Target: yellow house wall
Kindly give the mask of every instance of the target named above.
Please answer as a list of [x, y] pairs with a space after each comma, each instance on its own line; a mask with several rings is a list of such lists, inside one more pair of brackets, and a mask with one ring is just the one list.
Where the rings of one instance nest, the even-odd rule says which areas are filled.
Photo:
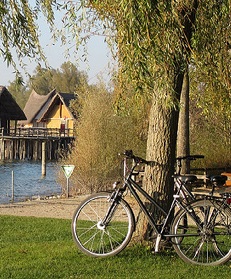
[[51, 112], [47, 120], [47, 128], [60, 128], [61, 122], [62, 121], [60, 120], [67, 119], [66, 124], [66, 129], [73, 129], [73, 121], [72, 117], [69, 112], [67, 108], [63, 105], [62, 104], [62, 108], [61, 112], [63, 113], [60, 113], [60, 106], [58, 105], [59, 106], [55, 106], [53, 110]]

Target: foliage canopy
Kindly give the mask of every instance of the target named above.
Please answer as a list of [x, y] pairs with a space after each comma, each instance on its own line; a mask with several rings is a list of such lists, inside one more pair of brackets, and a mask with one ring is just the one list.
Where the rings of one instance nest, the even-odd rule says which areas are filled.
[[[9, 63], [14, 64], [12, 48], [22, 63], [23, 56], [45, 60], [39, 41], [39, 26], [37, 26], [37, 18], [43, 13], [53, 33], [53, 39], [60, 39], [65, 43], [73, 38], [76, 44], [76, 49], [93, 34], [103, 34], [108, 42], [116, 43], [121, 80], [127, 80], [128, 75], [137, 87], [150, 93], [157, 81], [159, 86], [168, 84], [169, 71], [173, 71], [172, 76], [179, 70], [184, 72], [184, 68], [189, 62], [196, 65], [206, 75], [212, 76], [214, 83], [217, 78], [220, 84], [230, 87], [230, 69], [229, 65], [230, 57], [229, 52], [231, 43], [230, 20], [230, 0], [193, 1], [173, 0], [162, 1], [144, 0], [135, 1], [131, 0], [107, 0], [103, 1], [93, 0], [70, 1], [60, 2], [55, 0], [41, 1], [35, 1], [33, 6], [30, 1], [18, 0], [16, 1], [0, 1], [0, 15], [2, 19], [0, 38], [1, 44], [1, 56]], [[60, 29], [55, 28], [54, 23], [56, 10], [63, 13], [62, 25]], [[193, 23], [192, 29], [186, 27]]]
[[[208, 95], [203, 93], [209, 108], [209, 103], [216, 104], [217, 93], [221, 94], [230, 105], [230, 86], [231, 82], [230, 67], [230, 47], [231, 41], [230, 8], [230, 0], [99, 0], [66, 1], [62, 5], [54, 0], [37, 1], [32, 9], [26, 0], [10, 1], [3, 1], [0, 10], [0, 15], [4, 15], [4, 22], [11, 26], [0, 25], [2, 46], [1, 54], [8, 62], [12, 62], [11, 46], [16, 48], [19, 59], [26, 55], [33, 58], [38, 54], [44, 59], [43, 53], [38, 41], [38, 30], [35, 22], [38, 11], [43, 13], [51, 27], [53, 26], [55, 8], [65, 11], [63, 21], [64, 31], [55, 29], [54, 38], [58, 39], [60, 34], [63, 42], [68, 42], [68, 36], [75, 40], [76, 48], [88, 39], [92, 32], [96, 33], [102, 32], [116, 44], [116, 53], [119, 64], [119, 77], [122, 84], [134, 86], [138, 89], [136, 94], [142, 102], [143, 96], [150, 101], [149, 127], [147, 143], [147, 159], [159, 162], [159, 167], [147, 167], [145, 171], [145, 185], [150, 193], [159, 192], [163, 194], [161, 198], [163, 203], [166, 207], [172, 196], [172, 178], [175, 155], [179, 103], [184, 73], [190, 64], [200, 74], [198, 79], [203, 88], [216, 88], [216, 91], [210, 90]], [[103, 130], [101, 124], [101, 116], [99, 113], [98, 127]], [[125, 99], [131, 92], [119, 94]], [[141, 226], [142, 233], [149, 227]], [[90, 162], [96, 163], [97, 155]], [[18, 33], [16, 26], [23, 30]]]

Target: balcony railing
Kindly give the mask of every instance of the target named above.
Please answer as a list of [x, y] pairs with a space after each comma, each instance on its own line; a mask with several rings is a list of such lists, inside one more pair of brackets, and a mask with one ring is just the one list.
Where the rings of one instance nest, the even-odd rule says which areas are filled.
[[9, 137], [28, 138], [28, 137], [35, 138], [48, 138], [69, 137], [73, 137], [73, 129], [66, 129], [52, 128], [32, 127], [30, 128], [11, 128], [7, 133], [2, 127], [0, 130], [0, 136], [3, 137]]

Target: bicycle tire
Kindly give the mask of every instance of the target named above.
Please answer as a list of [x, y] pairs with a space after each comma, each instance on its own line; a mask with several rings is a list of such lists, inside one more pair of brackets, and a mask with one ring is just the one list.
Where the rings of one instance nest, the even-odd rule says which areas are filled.
[[[172, 234], [176, 235], [172, 240], [174, 249], [181, 259], [188, 263], [211, 266], [223, 264], [229, 260], [231, 256], [231, 209], [219, 201], [203, 199], [203, 200], [195, 201], [187, 207], [187, 210], [182, 209], [176, 214], [171, 227]], [[184, 222], [187, 217], [187, 224]]]
[[106, 192], [98, 193], [92, 195], [82, 202], [77, 208], [73, 216], [72, 223], [72, 235], [77, 246], [81, 251], [90, 256], [99, 257], [104, 257], [116, 255], [126, 247], [130, 241], [135, 228], [135, 222], [134, 215], [128, 203], [122, 199], [119, 200], [117, 205], [110, 218], [109, 222], [105, 225], [101, 225], [101, 223], [112, 203], [109, 201], [111, 194]]

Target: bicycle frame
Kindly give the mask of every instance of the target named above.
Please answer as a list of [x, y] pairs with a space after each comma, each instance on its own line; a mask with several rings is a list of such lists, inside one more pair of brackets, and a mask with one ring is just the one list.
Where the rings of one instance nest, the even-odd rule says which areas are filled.
[[[154, 239], [154, 251], [158, 253], [162, 239], [170, 241], [177, 254], [186, 262], [205, 265], [216, 265], [224, 263], [231, 259], [231, 234], [230, 230], [231, 218], [231, 209], [224, 200], [215, 198], [211, 195], [204, 195], [199, 199], [190, 194], [190, 189], [188, 189], [188, 183], [194, 183], [196, 178], [194, 175], [185, 175], [177, 174], [173, 176], [174, 180], [174, 193], [171, 201], [167, 207], [154, 195], [148, 193], [134, 178], [139, 172], [136, 167], [140, 164], [145, 164], [152, 167], [159, 164], [153, 161], [148, 161], [134, 155], [132, 150], [126, 150], [125, 153], [123, 183], [114, 182], [112, 192], [104, 192], [94, 193], [81, 202], [75, 212], [72, 221], [72, 234], [75, 242], [80, 250], [88, 255], [104, 257], [115, 255], [122, 251], [130, 243], [140, 213], [142, 211], [151, 229], [150, 240]], [[133, 210], [125, 196], [129, 193], [137, 201], [140, 212], [135, 216]], [[220, 182], [217, 178], [213, 181]]]
[[189, 191], [185, 185], [185, 183], [181, 181], [180, 177], [177, 175], [175, 175], [173, 176], [174, 180], [174, 187], [175, 185], [176, 189], [180, 189], [179, 193], [180, 195], [186, 202], [187, 203], [192, 202], [190, 201], [196, 200], [195, 196], [193, 195], [191, 191]]
[[[125, 174], [126, 170], [126, 159], [125, 157], [124, 166], [124, 183], [122, 187], [118, 189], [118, 193], [122, 193], [121, 196], [122, 198], [122, 194], [126, 191], [127, 187], [137, 202], [147, 218], [149, 223], [152, 227], [157, 235], [157, 239], [155, 247], [155, 252], [158, 252], [159, 243], [161, 239], [163, 236], [168, 237], [173, 237], [177, 235], [164, 234], [164, 231], [166, 227], [170, 217], [176, 205], [188, 212], [188, 210], [184, 204], [179, 200], [180, 196], [181, 188], [182, 190], [183, 184], [179, 182], [176, 193], [173, 195], [173, 199], [171, 204], [169, 210], [167, 211], [156, 201], [132, 178], [134, 174], [134, 170], [137, 165], [137, 164], [134, 165], [129, 172], [127, 176], [127, 178]], [[154, 219], [148, 211], [145, 205], [142, 201], [137, 191], [151, 203], [154, 207], [158, 209], [162, 212], [165, 217], [165, 218], [162, 225], [158, 226]], [[117, 194], [114, 198], [116, 201]]]
[[159, 234], [163, 232], [161, 231], [160, 230], [159, 232], [158, 227], [155, 221], [148, 211], [144, 204], [137, 193], [136, 190], [140, 193], [150, 202], [164, 214], [165, 218], [164, 224], [166, 224], [171, 213], [173, 206], [172, 207], [173, 203], [175, 206], [176, 197], [174, 197], [172, 204], [168, 213], [164, 210], [162, 206], [160, 205], [145, 191], [130, 177], [127, 178], [126, 184], [129, 190], [132, 194], [138, 203], [140, 207], [144, 213], [147, 217], [149, 222], [152, 226], [156, 233]]
[[[132, 178], [136, 174], [134, 171], [139, 162], [135, 162], [135, 163], [127, 172], [127, 158], [124, 158], [124, 182], [122, 187], [120, 187], [113, 192], [110, 199], [112, 203], [102, 223], [102, 227], [109, 222], [113, 212], [116, 208], [118, 200], [123, 197], [123, 193], [128, 189], [137, 202], [140, 208], [144, 213], [147, 218], [149, 223], [155, 232], [157, 236], [155, 246], [155, 252], [158, 252], [159, 248], [159, 244], [162, 238], [165, 237], [173, 238], [176, 237], [185, 237], [185, 234], [170, 234], [170, 232], [166, 233], [165, 228], [166, 230], [168, 222], [176, 206], [181, 209], [182, 209], [192, 217], [194, 221], [197, 225], [199, 230], [202, 231], [203, 224], [194, 211], [190, 206], [191, 202], [195, 202], [195, 198], [191, 192], [185, 187], [185, 183], [177, 176], [173, 176], [175, 179], [174, 183], [175, 189], [175, 193], [169, 209], [167, 211], [153, 198]], [[160, 225], [157, 224], [154, 219], [148, 211], [144, 203], [140, 198], [139, 194], [146, 198], [154, 207], [160, 210], [164, 217], [163, 223]], [[189, 199], [184, 199], [184, 195], [189, 195]], [[208, 196], [204, 196], [205, 199], [212, 199]], [[197, 237], [198, 233], [195, 234]], [[116, 182], [115, 186], [118, 184]]]

